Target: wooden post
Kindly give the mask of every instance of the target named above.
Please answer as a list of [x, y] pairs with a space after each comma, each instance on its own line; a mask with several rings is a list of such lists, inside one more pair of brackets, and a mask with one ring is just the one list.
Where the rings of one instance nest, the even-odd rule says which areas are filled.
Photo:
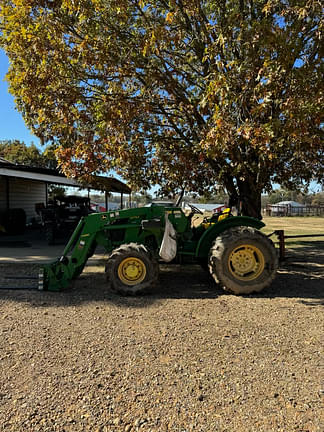
[[285, 239], [284, 230], [276, 230], [275, 232], [278, 237], [279, 243], [279, 259], [280, 261], [284, 261], [285, 259]]
[[106, 190], [105, 191], [105, 207], [107, 212], [108, 210], [108, 195], [109, 191], [108, 194]]
[[45, 183], [45, 205], [47, 208], [48, 204], [48, 183]]
[[6, 178], [6, 209], [9, 209], [10, 207], [10, 193], [9, 189], [10, 189], [9, 181], [9, 177], [8, 176], [4, 178]]

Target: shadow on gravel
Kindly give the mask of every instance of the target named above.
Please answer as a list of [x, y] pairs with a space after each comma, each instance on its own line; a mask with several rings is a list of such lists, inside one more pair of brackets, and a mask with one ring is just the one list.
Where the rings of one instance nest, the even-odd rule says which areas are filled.
[[[122, 297], [110, 291], [106, 281], [102, 266], [84, 273], [73, 283], [71, 289], [63, 292], [52, 292], [21, 290], [0, 290], [0, 301], [7, 300], [13, 302], [27, 303], [34, 307], [68, 307], [95, 302], [102, 303], [109, 303], [122, 307], [146, 307], [165, 299], [215, 299], [229, 295], [217, 286], [207, 272], [197, 265], [182, 266], [178, 265], [161, 265], [159, 284], [150, 295], [135, 297]], [[314, 244], [312, 250], [300, 248], [287, 252], [287, 260], [282, 264], [277, 277], [271, 286], [260, 294], [256, 294], [246, 297], [259, 298], [296, 298], [298, 302], [310, 307], [324, 306], [324, 249], [314, 250]]]
[[259, 295], [254, 295], [254, 297], [266, 297], [273, 298], [278, 297], [304, 299], [297, 302], [312, 307], [324, 305], [324, 242], [318, 242], [304, 241], [299, 243], [305, 246], [286, 251], [286, 260], [280, 266], [277, 277], [272, 285], [265, 291]]
[[293, 239], [293, 244], [298, 244], [298, 248], [289, 249], [289, 242], [286, 246], [287, 250], [287, 255], [288, 261], [291, 260], [295, 262], [301, 260], [305, 262], [314, 263], [319, 263], [324, 265], [324, 241], [310, 241], [312, 240], [304, 241], [296, 241]]
[[[293, 254], [295, 255], [304, 254], [309, 254], [309, 252], [311, 256], [315, 256], [318, 251], [322, 252], [323, 255], [324, 251], [324, 241], [301, 240], [299, 239], [291, 238], [293, 239], [286, 240], [286, 245], [288, 249], [290, 240], [292, 242], [296, 245], [298, 245], [298, 249], [294, 249]], [[306, 256], [307, 259], [307, 255]]]
[[278, 275], [271, 287], [259, 294], [252, 295], [253, 297], [274, 298], [282, 297], [283, 298], [289, 298], [304, 299], [298, 301], [306, 305], [313, 306], [318, 305], [323, 305], [324, 278], [319, 276], [315, 277], [301, 271], [291, 268], [284, 267], [279, 270]]

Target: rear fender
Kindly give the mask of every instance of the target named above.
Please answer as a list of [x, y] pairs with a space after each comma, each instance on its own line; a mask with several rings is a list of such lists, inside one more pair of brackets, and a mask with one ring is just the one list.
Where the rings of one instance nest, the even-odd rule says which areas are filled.
[[260, 229], [266, 225], [264, 223], [257, 219], [245, 216], [236, 216], [232, 217], [229, 217], [225, 219], [210, 226], [204, 233], [201, 237], [198, 243], [195, 254], [196, 258], [207, 258], [211, 247], [214, 241], [219, 234], [230, 228], [238, 226], [247, 226], [255, 228]]

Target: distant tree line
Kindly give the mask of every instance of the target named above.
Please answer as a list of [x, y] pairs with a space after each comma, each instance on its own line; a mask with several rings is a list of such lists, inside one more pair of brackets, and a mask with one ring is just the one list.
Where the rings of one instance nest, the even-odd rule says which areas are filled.
[[33, 143], [31, 145], [27, 145], [23, 142], [18, 140], [0, 140], [0, 156], [5, 159], [9, 161], [14, 163], [33, 167], [37, 167], [55, 169], [57, 168], [57, 161], [55, 157], [55, 149], [52, 145], [48, 146], [42, 151]]
[[294, 201], [306, 205], [324, 205], [324, 192], [319, 191], [315, 192], [309, 191], [305, 193], [300, 192], [300, 191], [284, 189], [275, 190], [267, 196], [264, 196], [263, 208], [268, 204], [275, 204], [282, 201]]
[[[282, 201], [294, 201], [306, 205], [324, 205], [324, 191], [311, 191], [303, 192], [296, 190], [292, 190], [281, 188], [273, 191], [266, 195], [262, 195], [261, 199], [261, 203], [262, 208], [265, 208], [267, 204], [275, 204]], [[191, 202], [210, 203], [228, 203], [229, 199], [228, 195], [224, 192], [220, 192], [220, 193], [213, 195], [204, 196], [202, 197], [190, 195], [187, 196], [187, 201], [191, 199]]]

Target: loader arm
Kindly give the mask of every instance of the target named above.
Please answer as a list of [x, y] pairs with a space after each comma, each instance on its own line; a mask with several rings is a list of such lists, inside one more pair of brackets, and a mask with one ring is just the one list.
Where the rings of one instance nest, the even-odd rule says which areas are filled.
[[104, 236], [105, 229], [111, 221], [112, 217], [109, 213], [98, 213], [81, 218], [76, 228], [70, 238], [60, 258], [52, 263], [42, 266], [39, 276], [39, 289], [55, 291], [59, 291], [68, 287], [71, 280], [80, 275], [87, 262], [88, 258], [92, 256], [98, 244], [104, 245], [105, 249], [109, 250], [109, 239]]

